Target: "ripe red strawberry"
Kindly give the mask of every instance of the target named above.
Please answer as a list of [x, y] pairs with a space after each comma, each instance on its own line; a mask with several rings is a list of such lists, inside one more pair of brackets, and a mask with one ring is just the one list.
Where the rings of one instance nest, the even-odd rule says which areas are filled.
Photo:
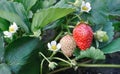
[[93, 32], [91, 28], [88, 24], [84, 23], [80, 23], [74, 28], [73, 32], [73, 36], [75, 41], [77, 45], [81, 50], [85, 50], [90, 47], [92, 42], [93, 36]]
[[63, 53], [64, 54], [69, 57], [71, 57], [73, 54], [74, 49], [76, 48], [76, 44], [74, 40], [73, 36], [69, 35], [64, 35], [66, 36], [62, 37], [61, 41], [60, 39], [61, 49]]

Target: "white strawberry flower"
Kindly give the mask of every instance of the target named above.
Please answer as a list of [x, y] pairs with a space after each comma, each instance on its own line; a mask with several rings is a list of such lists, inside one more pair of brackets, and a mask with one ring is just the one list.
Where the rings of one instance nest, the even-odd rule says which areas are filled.
[[3, 33], [5, 38], [11, 38], [12, 37], [12, 33], [8, 31], [4, 31]]
[[84, 1], [82, 1], [81, 10], [81, 12], [87, 12], [87, 13], [91, 10], [91, 6], [89, 2], [84, 3], [86, 2]]
[[52, 42], [47, 44], [47, 45], [49, 49], [49, 50], [53, 51], [57, 51], [61, 48], [61, 44], [59, 42], [58, 45], [56, 41], [50, 41]]
[[10, 25], [9, 30], [9, 32], [14, 33], [18, 30], [18, 27], [14, 21], [12, 25]]

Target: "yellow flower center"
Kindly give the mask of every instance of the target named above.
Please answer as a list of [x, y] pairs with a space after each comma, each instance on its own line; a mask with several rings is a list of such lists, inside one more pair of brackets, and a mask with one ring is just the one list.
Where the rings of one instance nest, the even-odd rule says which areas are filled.
[[52, 45], [51, 49], [52, 48], [54, 50], [58, 49], [57, 48], [57, 46], [56, 45]]
[[81, 8], [84, 10], [88, 10], [88, 7], [84, 6]]
[[12, 28], [11, 26], [9, 29], [9, 32], [13, 32], [14, 30], [13, 26]]

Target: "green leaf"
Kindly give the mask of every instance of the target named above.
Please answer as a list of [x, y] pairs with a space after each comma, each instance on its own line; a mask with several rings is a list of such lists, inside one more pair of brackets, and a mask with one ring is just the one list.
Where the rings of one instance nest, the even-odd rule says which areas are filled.
[[36, 0], [22, 0], [24, 5], [27, 10], [27, 11], [31, 9], [31, 7], [38, 1]]
[[56, 0], [44, 0], [42, 3], [42, 8], [48, 8], [57, 2], [56, 1]]
[[40, 29], [41, 28], [45, 27], [47, 24], [51, 23], [56, 20], [67, 15], [68, 14], [73, 12], [75, 10], [71, 8], [47, 8], [49, 9], [44, 9], [39, 12], [35, 14], [32, 22], [32, 27], [31, 27], [33, 32], [34, 32]]
[[32, 12], [34, 13], [40, 9], [43, 9], [44, 8], [43, 5], [44, 0], [37, 0], [36, 4], [31, 8]]
[[12, 74], [9, 68], [6, 64], [0, 64], [0, 74]]
[[109, 43], [113, 40], [114, 32], [114, 28], [112, 22], [108, 22], [103, 26], [103, 30], [106, 31], [109, 37], [109, 39], [108, 43]]
[[27, 11], [29, 11], [33, 5], [38, 1], [36, 0], [15, 0], [22, 3]]
[[58, 20], [44, 27], [43, 30], [53, 29], [57, 27], [59, 27], [57, 26], [61, 23], [60, 20]]
[[108, 3], [105, 3], [109, 0], [86, 0], [91, 3], [92, 8], [89, 14], [85, 14], [85, 16], [86, 16], [88, 21], [93, 25], [94, 25], [93, 30], [96, 31], [102, 29], [100, 28], [104, 28], [102, 30], [107, 32], [109, 39], [109, 41], [107, 42], [102, 43], [104, 42], [100, 43], [98, 44], [100, 44], [99, 47], [101, 48], [105, 46], [111, 42], [113, 38], [114, 33], [113, 30], [114, 32], [114, 27], [112, 26], [113, 24], [109, 19], [109, 15], [108, 6], [106, 4]]
[[108, 21], [109, 23], [109, 14], [108, 9], [106, 4], [106, 0], [86, 0], [86, 2], [90, 2], [91, 6], [91, 11], [88, 13], [83, 13], [83, 15], [82, 16], [85, 21], [89, 21], [91, 25], [93, 25], [94, 26], [95, 24], [98, 28], [99, 30], [99, 26], [100, 27], [104, 26]]
[[4, 42], [3, 35], [4, 34], [0, 33], [0, 62], [2, 62], [4, 57], [4, 50], [5, 52], [4, 46]]
[[72, 5], [68, 4], [67, 4], [65, 0], [60, 0], [54, 7], [53, 5], [53, 9], [55, 7], [56, 8], [60, 7], [61, 8], [74, 8]]
[[[43, 50], [46, 49], [46, 45], [42, 42], [40, 42], [39, 45], [38, 49], [35, 50], [37, 51], [32, 52], [30, 58], [28, 59], [26, 64], [22, 66], [22, 67], [18, 73], [16, 74], [40, 74], [40, 64], [43, 58], [42, 56], [39, 56], [38, 52], [43, 52], [41, 53], [45, 54], [46, 57], [51, 55], [51, 53], [47, 50]], [[49, 70], [48, 65], [47, 66], [45, 61], [44, 63], [43, 68], [43, 74], [48, 74]], [[47, 51], [47, 52], [46, 53], [46, 51]]]
[[18, 73], [16, 74], [39, 74], [40, 68], [40, 59], [38, 55], [38, 52], [34, 52], [36, 53], [32, 53], [32, 54], [29, 59], [28, 59], [26, 64], [22, 66], [22, 67]]
[[120, 21], [114, 21], [113, 23], [114, 29], [116, 32], [120, 32]]
[[106, 4], [108, 8], [109, 15], [115, 15], [120, 16], [120, 0], [106, 0], [107, 4]]
[[87, 57], [87, 58], [91, 58], [95, 60], [101, 60], [105, 59], [105, 55], [104, 54], [100, 49], [96, 49], [93, 47], [90, 48], [84, 51], [80, 51], [80, 55], [75, 58], [78, 59], [79, 59]]
[[101, 49], [105, 54], [109, 53], [113, 53], [119, 51], [120, 51], [120, 44], [119, 46], [120, 42], [120, 38], [116, 39], [109, 44], [103, 48]]
[[18, 25], [24, 29], [27, 33], [29, 32], [29, 28], [27, 28], [31, 26], [30, 25], [26, 16], [27, 14], [25, 10], [24, 9], [23, 5], [19, 3], [7, 1], [0, 1], [0, 17], [5, 19], [11, 22], [16, 22], [17, 24]]
[[92, 8], [90, 12], [87, 16], [87, 20], [91, 22], [93, 26], [94, 25], [103, 25], [109, 20], [108, 17], [108, 13], [107, 15], [108, 11], [107, 13], [107, 7], [105, 3], [105, 0], [86, 0], [91, 3], [91, 6]]
[[114, 28], [112, 22], [108, 22], [104, 25], [103, 26], [103, 31], [106, 31], [109, 38], [109, 40], [107, 42], [103, 43], [104, 42], [100, 43], [100, 48], [105, 46], [110, 43], [113, 39], [114, 33]]
[[39, 39], [38, 38], [24, 37], [19, 39], [18, 39], [10, 44], [6, 49], [5, 56], [5, 60], [10, 67], [11, 67], [12, 71], [16, 72], [14, 73], [18, 72], [21, 67], [21, 66], [25, 64], [27, 59], [31, 56], [30, 55], [35, 49], [39, 41]]
[[9, 25], [8, 21], [4, 20], [5, 19], [0, 18], [0, 29], [3, 31], [8, 30], [9, 26]]
[[73, 55], [77, 57], [78, 56], [80, 55], [80, 49], [75, 49], [73, 53], [75, 53]]
[[56, 3], [58, 1], [56, 0], [49, 0], [49, 5], [52, 5]]

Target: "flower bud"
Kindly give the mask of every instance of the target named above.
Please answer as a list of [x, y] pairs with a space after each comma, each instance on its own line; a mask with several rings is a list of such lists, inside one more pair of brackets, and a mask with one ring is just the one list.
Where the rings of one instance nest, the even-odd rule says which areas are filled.
[[49, 68], [53, 70], [55, 67], [56, 69], [56, 67], [58, 64], [54, 62], [50, 62], [48, 66]]
[[100, 42], [106, 42], [110, 39], [109, 38], [106, 32], [104, 31], [98, 30], [98, 31], [94, 33], [94, 37]]
[[82, 2], [82, 0], [77, 0], [74, 2], [74, 6], [79, 7], [81, 6]]

